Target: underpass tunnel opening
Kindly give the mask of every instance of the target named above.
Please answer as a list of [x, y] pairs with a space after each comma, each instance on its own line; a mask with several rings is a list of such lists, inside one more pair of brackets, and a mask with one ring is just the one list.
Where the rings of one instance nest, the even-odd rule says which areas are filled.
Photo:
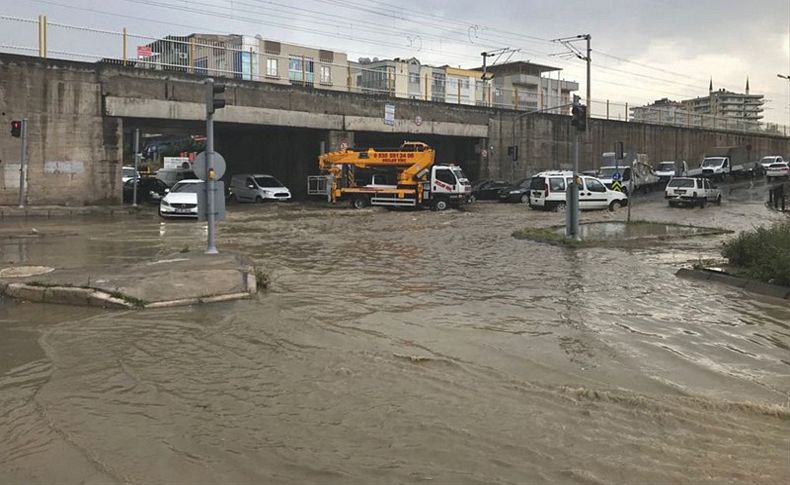
[[479, 138], [471, 138], [436, 135], [397, 133], [363, 132], [355, 132], [354, 139], [354, 149], [377, 148], [397, 148], [405, 141], [415, 141], [424, 142], [435, 150], [437, 163], [453, 163], [459, 165], [470, 180], [477, 180], [480, 176], [479, 143]]

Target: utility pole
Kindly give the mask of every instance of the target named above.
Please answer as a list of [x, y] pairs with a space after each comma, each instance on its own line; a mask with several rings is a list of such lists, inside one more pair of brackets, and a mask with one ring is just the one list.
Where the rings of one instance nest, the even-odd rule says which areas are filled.
[[133, 207], [137, 207], [137, 193], [139, 188], [138, 185], [138, 174], [140, 154], [140, 129], [136, 127], [134, 135], [134, 164], [133, 187]]
[[[555, 39], [552, 41], [560, 43], [568, 49], [568, 52], [560, 55], [571, 55], [577, 57], [578, 59], [586, 61], [586, 96], [587, 118], [589, 119], [591, 112], [591, 34], [581, 34], [575, 36]], [[586, 54], [584, 54], [572, 43], [584, 40], [586, 41]]]
[[[483, 105], [486, 106], [486, 90], [487, 70], [487, 58], [497, 56], [497, 58], [494, 62], [495, 65], [506, 53], [508, 56], [505, 60], [506, 63], [513, 54], [519, 51], [521, 49], [501, 48], [496, 50], [480, 52], [483, 59], [482, 71], [483, 89]], [[487, 100], [490, 102], [493, 100]]]
[[580, 179], [579, 170], [579, 151], [581, 132], [586, 131], [587, 115], [587, 107], [580, 104], [578, 96], [574, 94], [572, 108], [572, 117], [571, 124], [574, 128], [574, 152], [573, 175], [571, 183], [569, 183], [566, 189], [566, 237], [572, 238], [576, 240], [581, 240], [579, 228], [580, 211], [579, 204], [579, 183]]
[[21, 138], [20, 172], [19, 187], [19, 208], [23, 208], [25, 200], [25, 185], [27, 177], [27, 119], [13, 120], [11, 123], [11, 136]]
[[[790, 75], [777, 74], [778, 77], [784, 79], [788, 81], [788, 96], [790, 100]], [[790, 101], [788, 101], [788, 125], [790, 128]]]
[[206, 254], [218, 254], [215, 241], [216, 226], [215, 213], [216, 174], [214, 163], [214, 113], [216, 109], [224, 108], [226, 103], [224, 98], [218, 98], [217, 95], [225, 92], [225, 86], [222, 84], [215, 84], [213, 78], [207, 78], [205, 82], [207, 87], [206, 94], [206, 154], [207, 178], [204, 182], [206, 193], [208, 234]]

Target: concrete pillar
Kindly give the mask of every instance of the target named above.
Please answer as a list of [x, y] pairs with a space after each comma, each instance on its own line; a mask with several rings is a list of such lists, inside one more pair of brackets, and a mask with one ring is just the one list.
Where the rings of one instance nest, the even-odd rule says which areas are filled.
[[344, 143], [346, 148], [353, 148], [355, 145], [355, 139], [354, 132], [337, 130], [330, 130], [326, 132], [324, 139], [325, 150], [328, 152], [331, 151], [337, 151], [342, 149]]

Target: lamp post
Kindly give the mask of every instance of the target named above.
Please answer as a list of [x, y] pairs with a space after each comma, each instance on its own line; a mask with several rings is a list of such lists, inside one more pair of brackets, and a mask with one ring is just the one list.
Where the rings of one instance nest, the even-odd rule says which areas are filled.
[[777, 74], [777, 77], [784, 79], [788, 81], [788, 125], [790, 128], [790, 75]]

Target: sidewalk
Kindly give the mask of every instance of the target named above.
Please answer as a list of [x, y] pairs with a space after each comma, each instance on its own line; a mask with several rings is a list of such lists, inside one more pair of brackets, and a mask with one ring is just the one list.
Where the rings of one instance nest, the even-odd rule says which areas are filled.
[[128, 265], [107, 265], [88, 273], [79, 269], [59, 269], [40, 266], [13, 266], [0, 269], [0, 293], [21, 300], [48, 303], [95, 306], [107, 308], [150, 308], [178, 306], [246, 298], [257, 292], [256, 270], [246, 256], [229, 253], [217, 255], [207, 255], [200, 253], [178, 253], [160, 259]]
[[139, 210], [130, 205], [112, 206], [27, 206], [23, 208], [19, 208], [18, 206], [0, 205], [0, 219], [22, 217], [65, 217], [95, 215], [104, 215], [111, 216], [119, 214], [133, 214]]

